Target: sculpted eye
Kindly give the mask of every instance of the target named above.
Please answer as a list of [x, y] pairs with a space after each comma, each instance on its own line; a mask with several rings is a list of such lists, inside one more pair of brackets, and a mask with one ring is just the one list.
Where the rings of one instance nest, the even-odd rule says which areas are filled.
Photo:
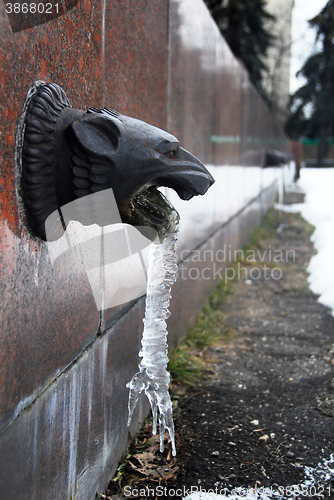
[[174, 159], [176, 157], [178, 150], [178, 148], [174, 148], [164, 153], [165, 156], [169, 158]]
[[160, 141], [156, 148], [156, 151], [161, 154], [168, 158], [172, 158], [171, 159], [175, 158], [179, 151], [180, 144], [179, 143], [176, 139], [174, 140], [164, 139]]

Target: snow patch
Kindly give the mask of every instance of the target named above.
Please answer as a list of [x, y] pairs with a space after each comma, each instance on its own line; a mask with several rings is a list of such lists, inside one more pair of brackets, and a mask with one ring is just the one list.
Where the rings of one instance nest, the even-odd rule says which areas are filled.
[[310, 284], [310, 288], [314, 293], [319, 295], [319, 302], [331, 308], [334, 317], [334, 207], [334, 198], [333, 194], [334, 184], [334, 168], [328, 168], [320, 169], [316, 168], [303, 168], [296, 189], [301, 189], [305, 194], [305, 199], [303, 204], [282, 205], [281, 202], [275, 205], [275, 209], [291, 213], [301, 213], [304, 219], [314, 226], [315, 230], [310, 239], [314, 244], [317, 254], [312, 257], [307, 270], [309, 274], [308, 280]]
[[281, 211], [289, 213], [300, 213], [302, 209], [302, 204], [298, 204], [284, 205], [280, 203], [276, 203], [274, 206], [275, 209]]
[[316, 168], [304, 169], [301, 170], [301, 176], [298, 184], [306, 194], [304, 204], [301, 205], [301, 213], [304, 218], [316, 228], [311, 238], [317, 251], [317, 255], [313, 256], [308, 267], [310, 288], [315, 293], [320, 295], [319, 302], [329, 307], [334, 310], [334, 200], [333, 192], [334, 188], [334, 168], [328, 168], [320, 169]]

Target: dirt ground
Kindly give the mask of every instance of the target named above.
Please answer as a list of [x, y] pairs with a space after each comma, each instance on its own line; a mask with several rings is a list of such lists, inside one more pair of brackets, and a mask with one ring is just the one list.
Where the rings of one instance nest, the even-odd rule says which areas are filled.
[[[308, 288], [306, 268], [314, 250], [310, 240], [310, 228], [299, 215], [282, 213], [277, 214], [274, 238], [265, 241], [256, 262], [241, 265], [246, 271], [234, 286], [234, 291], [224, 308], [225, 324], [233, 334], [204, 352], [211, 363], [211, 369], [203, 383], [195, 389], [180, 390], [186, 393], [178, 401], [174, 410], [176, 431], [177, 458], [172, 458], [168, 444], [163, 455], [159, 453], [156, 439], [151, 441], [147, 427], [136, 443], [151, 443], [142, 454], [139, 447], [135, 456], [119, 475], [120, 480], [111, 482], [108, 490], [98, 498], [110, 499], [131, 498], [181, 498], [191, 491], [233, 492], [233, 488], [246, 488], [238, 491], [241, 498], [262, 498], [260, 492], [264, 487], [273, 488], [272, 498], [288, 498], [301, 499], [334, 498], [334, 475], [326, 474], [324, 462], [332, 457], [331, 469], [334, 474], [334, 319], [329, 309], [317, 302], [317, 298]], [[305, 485], [296, 492], [291, 485]]]

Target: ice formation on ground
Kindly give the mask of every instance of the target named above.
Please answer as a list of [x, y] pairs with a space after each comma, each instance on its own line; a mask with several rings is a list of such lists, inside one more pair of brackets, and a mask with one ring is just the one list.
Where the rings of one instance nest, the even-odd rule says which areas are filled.
[[128, 406], [129, 414], [128, 421], [129, 425], [140, 394], [144, 391], [148, 398], [152, 409], [153, 419], [153, 434], [157, 434], [157, 414], [159, 409], [160, 452], [164, 450], [164, 433], [167, 428], [171, 440], [173, 457], [176, 453], [174, 427], [172, 416], [172, 404], [170, 399], [169, 390], [170, 375], [167, 370], [168, 359], [167, 330], [166, 319], [170, 316], [169, 307], [171, 295], [171, 288], [176, 279], [178, 267], [175, 249], [179, 230], [179, 216], [174, 209], [169, 222], [171, 228], [162, 243], [153, 242], [150, 249], [147, 278], [146, 306], [142, 339], [142, 348], [139, 354], [142, 359], [139, 365], [140, 371], [135, 374], [127, 386], [130, 390]]
[[279, 500], [291, 500], [294, 498], [316, 498], [323, 497], [326, 493], [329, 497], [334, 492], [330, 482], [334, 472], [334, 453], [327, 459], [323, 458], [316, 467], [304, 467], [305, 477], [304, 482], [288, 486], [279, 486], [275, 484], [269, 487], [248, 488], [238, 487], [231, 490], [220, 483], [216, 483], [214, 487], [210, 489], [205, 489], [195, 486], [190, 494], [183, 498], [183, 500], [270, 500], [274, 499]]

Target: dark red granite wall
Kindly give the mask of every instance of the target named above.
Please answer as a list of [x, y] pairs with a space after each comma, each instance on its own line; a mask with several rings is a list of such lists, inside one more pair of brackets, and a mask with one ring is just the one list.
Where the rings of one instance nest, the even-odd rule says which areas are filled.
[[122, 0], [121, 4], [117, 1], [106, 1], [105, 24], [105, 99], [104, 104], [118, 110], [122, 113], [142, 120], [164, 129], [166, 128], [166, 78], [168, 23], [168, 0], [147, 1]]
[[[34, 81], [43, 80], [59, 84], [66, 92], [73, 107], [84, 109], [93, 105], [102, 107], [106, 105], [165, 128], [166, 120], [166, 72], [167, 0], [156, 1], [153, 9], [149, 2], [126, 1], [120, 6], [118, 2], [106, 2], [105, 11], [102, 2], [94, 0], [81, 2], [68, 13], [52, 22], [13, 34], [5, 10], [4, 2], [0, 2], [1, 86], [1, 99], [2, 119], [0, 125], [0, 136], [2, 156], [1, 169], [1, 196], [0, 200], [2, 245], [1, 266], [3, 271], [1, 308], [4, 316], [0, 355], [0, 429], [4, 428], [13, 418], [19, 404], [24, 400], [28, 403], [44, 388], [93, 341], [100, 326], [100, 317], [95, 305], [84, 269], [74, 279], [63, 273], [54, 272], [48, 259], [45, 243], [32, 243], [27, 235], [24, 239], [19, 226], [15, 190], [14, 153], [16, 128], [27, 91]], [[124, 308], [106, 311], [104, 328], [119, 316]]]
[[[198, 247], [217, 249], [226, 240], [238, 246], [248, 230], [258, 222], [261, 212], [259, 199], [241, 216], [220, 227], [260, 190], [261, 177], [254, 173], [253, 182], [244, 181], [246, 172], [240, 169], [241, 181], [231, 187], [229, 168], [220, 171], [218, 165], [251, 164], [259, 170], [262, 150], [272, 144], [276, 150], [284, 147], [284, 138], [272, 121], [263, 104], [249, 83], [246, 73], [233, 56], [219, 33], [202, 0], [127, 0], [121, 1], [80, 0], [75, 7], [53, 21], [22, 31], [19, 20], [13, 33], [5, 8], [5, 2], [0, 2], [1, 121], [0, 126], [1, 169], [0, 184], [0, 243], [1, 297], [0, 310], [2, 325], [0, 336], [0, 449], [0, 496], [7, 499], [48, 498], [63, 500], [77, 495], [77, 499], [93, 497], [98, 486], [103, 487], [114, 469], [127, 441], [125, 384], [136, 370], [138, 349], [142, 326], [143, 300], [106, 310], [103, 315], [97, 311], [83, 264], [73, 273], [53, 269], [45, 242], [36, 242], [20, 227], [15, 189], [15, 135], [26, 93], [36, 80], [55, 82], [63, 88], [75, 109], [108, 106], [168, 130], [177, 136], [184, 146], [205, 162], [214, 164], [213, 170], [218, 182], [202, 200], [192, 200], [188, 205], [175, 200], [183, 222], [179, 250]], [[175, 338], [184, 332], [190, 317], [197, 311], [214, 284], [214, 280], [184, 281], [176, 284], [170, 326]], [[145, 413], [144, 402], [138, 409], [137, 419]], [[274, 187], [265, 198], [271, 200]]]
[[28, 236], [24, 237], [20, 230], [15, 190], [14, 150], [16, 129], [27, 91], [36, 80], [44, 80], [58, 83], [63, 87], [73, 105], [84, 108], [92, 103], [101, 106], [103, 82], [101, 36], [101, 1], [94, 0], [81, 2], [67, 14], [50, 23], [13, 34], [5, 10], [5, 2], [0, 2], [1, 111], [0, 136], [1, 146], [1, 195], [0, 199], [1, 221], [1, 246], [2, 291], [1, 310], [3, 316], [0, 355], [0, 430], [4, 428], [14, 417], [16, 413], [33, 400], [36, 394], [50, 383], [58, 373], [71, 363], [94, 338], [99, 324], [99, 315], [94, 303], [84, 271], [73, 280], [61, 273], [54, 272], [48, 259], [45, 244], [32, 243]]

